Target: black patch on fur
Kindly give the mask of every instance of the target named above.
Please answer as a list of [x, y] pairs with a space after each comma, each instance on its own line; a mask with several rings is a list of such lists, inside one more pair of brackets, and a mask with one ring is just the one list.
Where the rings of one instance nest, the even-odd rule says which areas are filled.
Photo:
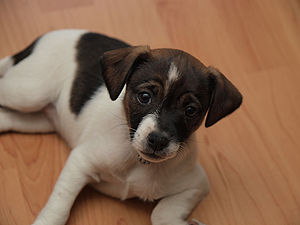
[[24, 59], [30, 55], [33, 51], [33, 50], [37, 43], [40, 38], [40, 37], [38, 38], [31, 43], [28, 47], [16, 54], [12, 56], [13, 60], [14, 60], [14, 64], [12, 65], [16, 65], [17, 64]]
[[128, 47], [131, 46], [126, 43], [116, 39], [112, 38], [96, 33], [90, 33], [92, 32], [83, 34], [78, 42], [77, 47], [77, 54], [76, 58], [78, 65], [75, 79], [74, 80], [71, 92], [70, 107], [72, 112], [77, 115], [80, 113], [84, 105], [90, 100], [93, 95], [104, 83], [100, 61], [100, 59], [104, 52], [116, 49]]

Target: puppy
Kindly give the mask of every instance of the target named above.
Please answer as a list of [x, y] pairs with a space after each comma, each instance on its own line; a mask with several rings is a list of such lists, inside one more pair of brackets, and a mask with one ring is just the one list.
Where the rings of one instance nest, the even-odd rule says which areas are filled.
[[[147, 46], [131, 46], [119, 40], [83, 30], [61, 30], [48, 33], [40, 37], [24, 50], [13, 56], [0, 60], [0, 132], [11, 131], [30, 133], [57, 132], [68, 144], [73, 149], [46, 205], [35, 220], [34, 225], [62, 225], [66, 223], [75, 198], [85, 185], [89, 184], [101, 192], [123, 200], [134, 197], [149, 201], [160, 200], [151, 215], [152, 225], [188, 225], [186, 219], [190, 212], [209, 191], [209, 185], [205, 173], [197, 161], [197, 148], [191, 140], [194, 132], [201, 124], [206, 114], [205, 126], [209, 127], [238, 108], [243, 100], [241, 94], [225, 76], [216, 69], [204, 66], [200, 61], [183, 51], [172, 49], [151, 49]], [[194, 219], [194, 224], [201, 224]]]

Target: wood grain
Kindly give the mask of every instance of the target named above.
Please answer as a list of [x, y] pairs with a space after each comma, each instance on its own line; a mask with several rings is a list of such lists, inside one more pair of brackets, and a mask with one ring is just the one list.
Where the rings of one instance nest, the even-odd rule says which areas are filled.
[[[0, 58], [9, 55], [23, 48], [39, 35], [53, 29], [70, 28], [83, 28], [108, 34], [125, 40], [133, 44], [149, 44], [152, 48], [163, 47], [178, 48], [189, 52], [208, 64], [218, 67], [240, 89], [244, 96], [244, 104], [236, 113], [209, 129], [201, 128], [197, 131], [199, 150], [199, 160], [207, 172], [211, 183], [211, 193], [195, 210], [192, 216], [210, 225], [300, 225], [300, 77], [300, 4], [298, 0], [168, 0], [73, 0], [60, 1], [42, 0], [0, 0]], [[0, 136], [0, 225], [30, 224], [44, 205], [51, 191], [69, 153], [67, 146], [55, 134], [47, 135], [28, 135], [8, 133]], [[149, 217], [154, 204], [133, 200], [121, 202], [86, 188], [80, 195], [73, 208], [68, 225], [90, 224], [133, 225], [150, 224]]]

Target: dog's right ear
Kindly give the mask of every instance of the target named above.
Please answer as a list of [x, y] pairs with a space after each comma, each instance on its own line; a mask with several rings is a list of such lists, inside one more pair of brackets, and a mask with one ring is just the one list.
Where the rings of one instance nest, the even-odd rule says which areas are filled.
[[137, 46], [135, 47], [130, 47], [113, 50], [104, 53], [101, 59], [101, 63], [103, 71], [103, 75], [105, 83], [109, 93], [110, 97], [113, 101], [117, 99], [121, 92], [125, 84], [129, 77], [141, 63], [144, 63], [148, 58], [150, 54], [150, 46]]

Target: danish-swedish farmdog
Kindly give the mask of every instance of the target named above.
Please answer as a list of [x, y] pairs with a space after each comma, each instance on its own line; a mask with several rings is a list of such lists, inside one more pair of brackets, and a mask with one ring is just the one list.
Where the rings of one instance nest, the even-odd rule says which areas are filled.
[[83, 187], [89, 184], [103, 193], [122, 199], [138, 197], [144, 200], [160, 200], [151, 215], [152, 225], [184, 225], [189, 223], [185, 221], [192, 210], [209, 191], [209, 185], [205, 173], [197, 161], [197, 148], [190, 140], [193, 133], [201, 124], [206, 114], [205, 126], [209, 127], [239, 107], [242, 100], [241, 94], [225, 76], [216, 69], [204, 66], [200, 61], [183, 51], [171, 49], [151, 49], [147, 46], [134, 47], [116, 39], [82, 30], [62, 30], [48, 33], [40, 37], [24, 50], [13, 56], [0, 60], [0, 133], [8, 130], [29, 133], [58, 132], [73, 149], [47, 203], [35, 221], [33, 225], [61, 225], [66, 223], [74, 200]]

